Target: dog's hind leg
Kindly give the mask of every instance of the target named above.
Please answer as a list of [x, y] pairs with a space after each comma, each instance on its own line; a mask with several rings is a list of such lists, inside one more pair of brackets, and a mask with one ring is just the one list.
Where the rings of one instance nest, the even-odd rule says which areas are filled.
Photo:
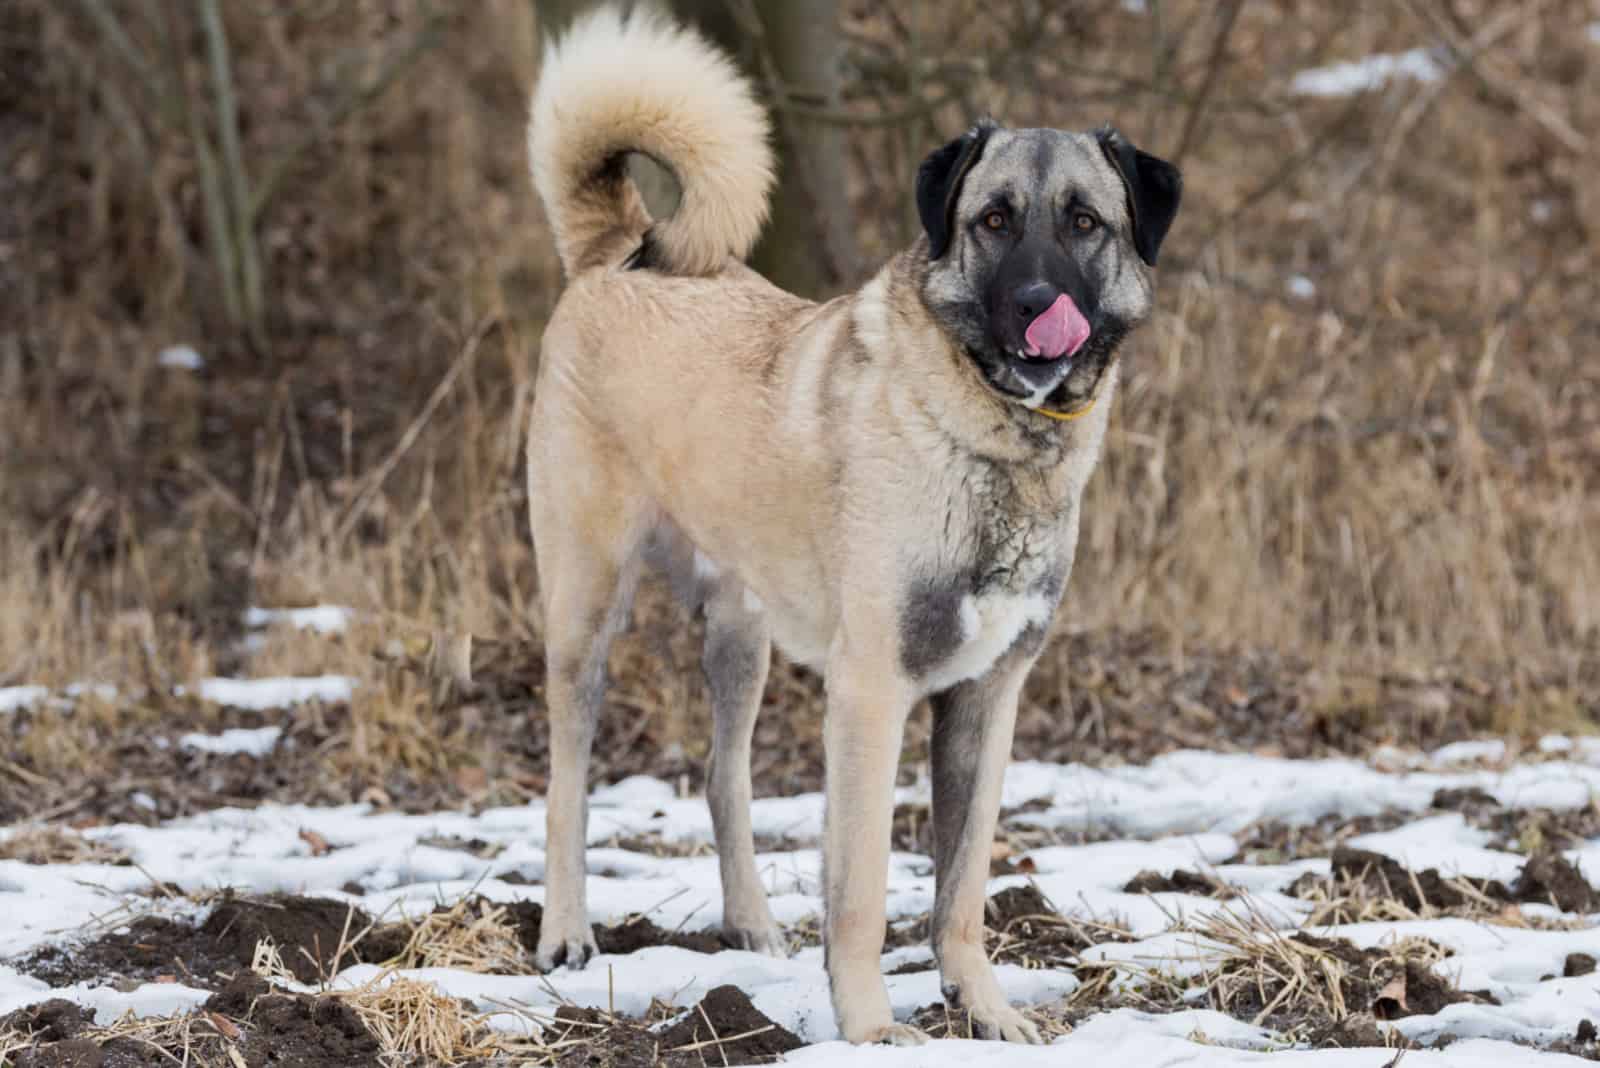
[[587, 817], [587, 775], [596, 724], [605, 689], [607, 656], [612, 637], [625, 621], [638, 569], [638, 547], [652, 520], [655, 506], [620, 472], [595, 464], [577, 465], [548, 462], [559, 451], [542, 441], [537, 468], [535, 448], [530, 447], [530, 508], [543, 607], [551, 780], [547, 792], [546, 895], [535, 964], [543, 972], [562, 964], [581, 969], [597, 949], [586, 909], [585, 856]]
[[1042, 637], [1042, 630], [1026, 632], [1015, 647], [983, 677], [962, 683], [933, 698], [932, 777], [936, 895], [932, 921], [932, 939], [947, 1005], [968, 1015], [974, 1037], [1030, 1043], [1042, 1042], [1038, 1028], [1008, 1003], [994, 975], [984, 944], [985, 891], [1005, 769], [1009, 760], [1020, 691]]
[[786, 956], [787, 946], [771, 914], [756, 866], [750, 814], [751, 798], [751, 743], [770, 663], [771, 643], [768, 627], [761, 613], [747, 605], [744, 587], [734, 579], [723, 580], [705, 604], [707, 630], [702, 662], [714, 718], [714, 739], [707, 794], [717, 844], [723, 892], [723, 934], [734, 947], [775, 956]]

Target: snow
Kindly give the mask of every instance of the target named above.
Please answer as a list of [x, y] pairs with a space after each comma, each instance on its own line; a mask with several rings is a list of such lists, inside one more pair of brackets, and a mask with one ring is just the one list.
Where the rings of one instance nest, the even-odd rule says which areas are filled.
[[194, 733], [185, 734], [179, 740], [180, 747], [187, 750], [212, 754], [225, 755], [244, 754], [259, 758], [267, 755], [274, 749], [282, 733], [282, 727], [273, 725], [255, 729], [238, 728], [225, 730], [217, 735]]
[[29, 707], [44, 700], [50, 695], [46, 688], [39, 686], [24, 685], [22, 686], [0, 687], [0, 713], [12, 712]]
[[1507, 752], [1506, 742], [1499, 739], [1488, 739], [1457, 742], [1438, 748], [1428, 755], [1434, 765], [1446, 766], [1456, 764], [1488, 763], [1495, 764], [1504, 760]]
[[157, 361], [160, 366], [168, 368], [197, 371], [204, 367], [205, 361], [196, 349], [186, 344], [181, 344], [165, 348], [158, 354]]
[[1424, 83], [1437, 81], [1445, 72], [1441, 63], [1429, 50], [1418, 48], [1401, 53], [1372, 55], [1356, 61], [1344, 62], [1298, 72], [1291, 81], [1291, 91], [1298, 95], [1325, 97], [1340, 97], [1377, 89], [1398, 78], [1408, 78]]
[[1589, 24], [1587, 28], [1587, 33], [1590, 40], [1596, 44], [1600, 44], [1600, 20]]
[[1445, 815], [1419, 820], [1394, 830], [1353, 837], [1346, 843], [1353, 848], [1367, 850], [1388, 856], [1417, 871], [1436, 867], [1444, 877], [1461, 876], [1483, 879], [1495, 879], [1509, 884], [1521, 869], [1525, 856], [1484, 848], [1492, 837], [1488, 832], [1471, 827], [1459, 812]]
[[[255, 711], [274, 709], [312, 701], [337, 703], [350, 701], [356, 680], [343, 676], [318, 676], [245, 679], [215, 677], [199, 680], [194, 693], [203, 700], [226, 706]], [[184, 696], [187, 691], [182, 687], [177, 687], [178, 696]]]
[[[1294, 824], [1394, 810], [1419, 814], [1407, 824], [1349, 840], [1417, 868], [1510, 880], [1522, 862], [1456, 813], [1425, 815], [1437, 789], [1478, 787], [1507, 804], [1571, 808], [1589, 804], [1600, 782], [1589, 744], [1568, 739], [1541, 745], [1540, 762], [1500, 766], [1507, 751], [1480, 743], [1409, 757], [1390, 771], [1356, 760], [1297, 761], [1192, 751], [1169, 754], [1141, 767], [1102, 768], [1022, 762], [1009, 769], [1003, 790], [1007, 806], [1042, 798], [1048, 805], [1010, 820], [1097, 839], [1038, 848], [1024, 854], [1034, 873], [994, 878], [988, 892], [1032, 882], [1066, 915], [1126, 925], [1138, 941], [1091, 946], [1084, 958], [1121, 963], [1130, 976], [1146, 969], [1200, 977], [1225, 949], [1185, 928], [1210, 915], [1250, 917], [1287, 931], [1307, 921], [1309, 906], [1283, 893], [1300, 874], [1328, 871], [1325, 857], [1267, 866], [1236, 862], [1239, 833], [1267, 817]], [[359, 806], [274, 805], [209, 811], [151, 826], [124, 824], [81, 832], [131, 857], [132, 865], [0, 863], [0, 961], [104, 928], [104, 918], [129, 905], [199, 920], [207, 906], [141, 897], [155, 879], [188, 891], [298, 892], [351, 902], [382, 918], [414, 917], [473, 893], [497, 901], [543, 901], [544, 807], [538, 802], [475, 812], [398, 813]], [[1281, 1037], [1197, 1005], [1167, 1016], [1120, 1010], [1096, 1014], [1049, 1047], [1028, 1049], [945, 1039], [918, 1050], [856, 1049], [837, 1041], [820, 948], [809, 947], [782, 961], [734, 951], [705, 955], [674, 947], [654, 947], [624, 956], [600, 956], [579, 972], [495, 976], [439, 968], [402, 972], [490, 1010], [496, 1028], [526, 1029], [524, 1010], [547, 1011], [564, 1000], [641, 1014], [655, 997], [687, 1007], [720, 983], [736, 983], [769, 1017], [815, 1044], [788, 1058], [801, 1065], [1099, 1064], [1377, 1068], [1383, 1050], [1289, 1050]], [[1420, 935], [1452, 951], [1435, 966], [1468, 990], [1488, 990], [1502, 1005], [1459, 1005], [1386, 1025], [1422, 1044], [1453, 1034], [1448, 1049], [1407, 1053], [1406, 1066], [1554, 1068], [1563, 1058], [1513, 1044], [1571, 1036], [1582, 1018], [1600, 1018], [1600, 977], [1557, 979], [1570, 952], [1600, 955], [1600, 918], [1563, 915], [1548, 907], [1525, 906], [1522, 913], [1575, 929], [1530, 929], [1454, 919], [1342, 925], [1316, 931], [1369, 947]], [[608, 923], [642, 911], [666, 929], [713, 927], [722, 920], [718, 867], [713, 855], [662, 856], [610, 846], [617, 836], [652, 835], [683, 844], [712, 841], [704, 799], [679, 797], [671, 784], [641, 775], [593, 791], [590, 804], [588, 897], [591, 919]], [[814, 921], [820, 914], [820, 794], [754, 801], [751, 820], [758, 833], [800, 846], [758, 855], [758, 868], [780, 924]], [[184, 1011], [206, 995], [180, 984], [50, 989], [0, 963], [0, 1013], [56, 995], [94, 1007], [99, 1019]], [[348, 698], [351, 680], [240, 680], [201, 694], [226, 703]], [[926, 856], [898, 851], [891, 856], [886, 905], [891, 921], [920, 916], [933, 902], [932, 864]], [[1071, 971], [1002, 965], [996, 972], [1007, 997], [1018, 1005], [1057, 1001], [1078, 987]], [[1209, 873], [1240, 891], [1227, 901], [1179, 893], [1132, 894], [1122, 889], [1138, 872], [1181, 869]], [[940, 998], [939, 974], [931, 970], [887, 977], [891, 1007], [901, 1019]], [[183, 737], [184, 748], [263, 754], [280, 738], [276, 728]], [[500, 849], [489, 857], [431, 844], [448, 837], [481, 840]], [[374, 965], [357, 965], [334, 977], [336, 987], [358, 986], [380, 974]], [[926, 945], [886, 953], [884, 967], [931, 959]], [[1599, 840], [1575, 846], [1569, 857], [1600, 870]], [[926, 801], [926, 785], [897, 791], [900, 802]]]
[[1317, 291], [1314, 282], [1304, 275], [1296, 274], [1290, 276], [1286, 282], [1286, 290], [1293, 297], [1303, 300], [1309, 300], [1315, 297]]
[[276, 625], [284, 625], [299, 630], [308, 630], [321, 634], [341, 633], [347, 629], [352, 614], [349, 608], [337, 605], [316, 605], [302, 608], [274, 609], [251, 606], [244, 614], [243, 621], [247, 627], [260, 628]]

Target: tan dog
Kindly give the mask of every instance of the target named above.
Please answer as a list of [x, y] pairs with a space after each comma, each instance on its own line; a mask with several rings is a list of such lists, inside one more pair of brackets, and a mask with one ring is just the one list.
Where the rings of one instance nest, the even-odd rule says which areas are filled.
[[[552, 769], [548, 800], [547, 891], [537, 966], [583, 966], [595, 949], [585, 905], [586, 776], [610, 637], [623, 620], [640, 561], [652, 556], [672, 567], [707, 615], [705, 670], [716, 729], [708, 792], [724, 887], [723, 929], [735, 946], [778, 955], [786, 950], [758, 878], [749, 816], [751, 739], [773, 646], [826, 675], [825, 953], [839, 1029], [849, 1041], [921, 1042], [923, 1034], [893, 1020], [880, 969], [894, 778], [907, 713], [924, 696], [933, 702], [932, 776], [937, 885], [932, 934], [946, 998], [985, 1036], [1037, 1043], [1039, 1031], [1006, 1001], [983, 950], [985, 882], [1020, 690], [1045, 636], [1073, 563], [1080, 496], [1099, 455], [1115, 383], [1115, 346], [1150, 311], [1152, 263], [1180, 201], [1179, 174], [1105, 129], [1089, 134], [977, 126], [923, 163], [916, 192], [926, 234], [858, 291], [819, 306], [776, 289], [741, 263], [764, 222], [772, 176], [765, 115], [727, 58], [655, 11], [600, 8], [547, 50], [532, 106], [530, 162], [570, 280], [545, 332], [528, 451], [530, 503], [545, 621]], [[624, 169], [628, 152], [644, 153], [673, 170], [683, 190], [673, 218], [652, 221]]]

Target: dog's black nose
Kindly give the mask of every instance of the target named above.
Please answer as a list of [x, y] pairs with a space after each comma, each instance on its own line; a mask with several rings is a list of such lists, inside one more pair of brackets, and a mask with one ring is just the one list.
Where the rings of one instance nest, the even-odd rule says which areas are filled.
[[1039, 281], [1025, 284], [1014, 291], [1012, 300], [1017, 315], [1024, 320], [1030, 321], [1053, 305], [1062, 291], [1046, 282]]

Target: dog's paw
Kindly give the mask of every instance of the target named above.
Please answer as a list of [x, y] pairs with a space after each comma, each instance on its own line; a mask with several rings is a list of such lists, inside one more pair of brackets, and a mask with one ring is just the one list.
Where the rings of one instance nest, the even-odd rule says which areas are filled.
[[967, 1012], [973, 1038], [1037, 1045], [1045, 1042], [1037, 1026], [1011, 1005], [1004, 1004], [982, 1008], [969, 1008]]
[[749, 951], [771, 957], [782, 959], [789, 957], [789, 945], [775, 923], [764, 927], [724, 927], [722, 934], [724, 942], [732, 949]]
[[845, 1036], [849, 1041], [859, 1044], [882, 1044], [896, 1046], [911, 1047], [926, 1044], [930, 1037], [922, 1030], [907, 1024], [892, 1023], [884, 1026], [869, 1029], [860, 1036]]
[[558, 930], [543, 929], [533, 963], [539, 972], [548, 973], [563, 965], [572, 970], [581, 970], [599, 951], [592, 931], [586, 927], [579, 931], [568, 932], [565, 936]]

